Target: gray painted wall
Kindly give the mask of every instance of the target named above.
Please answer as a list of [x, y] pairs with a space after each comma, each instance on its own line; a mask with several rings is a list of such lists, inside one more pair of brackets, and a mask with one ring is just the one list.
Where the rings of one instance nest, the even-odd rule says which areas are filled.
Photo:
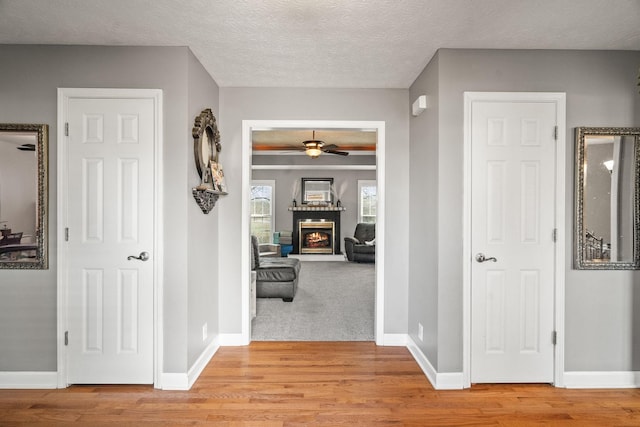
[[[567, 156], [565, 180], [567, 184], [565, 225], [567, 248], [566, 258], [565, 337], [565, 370], [570, 371], [624, 371], [640, 369], [640, 296], [640, 272], [624, 271], [573, 271], [573, 199], [574, 127], [579, 126], [640, 126], [640, 96], [636, 85], [640, 52], [578, 51], [440, 50], [434, 59], [410, 88], [410, 100], [432, 88], [427, 85], [434, 73], [438, 73], [438, 118], [423, 115], [411, 121], [437, 120], [438, 136], [430, 135], [424, 126], [412, 123], [411, 144], [413, 161], [413, 148], [422, 139], [428, 139], [438, 146], [439, 167], [437, 180], [438, 202], [438, 324], [437, 371], [442, 372], [456, 372], [462, 370], [462, 275], [463, 105], [463, 91], [526, 91], [567, 92]], [[410, 296], [424, 294], [423, 284], [412, 274], [409, 289]], [[410, 319], [430, 320], [420, 308], [410, 305]], [[412, 247], [426, 237], [411, 233]], [[423, 351], [432, 354], [434, 349], [424, 345]], [[412, 180], [427, 176], [418, 172], [415, 178], [412, 171]], [[415, 326], [410, 324], [410, 333], [415, 338]], [[428, 161], [423, 152], [421, 160]]]
[[[187, 269], [188, 281], [188, 303], [187, 307], [188, 323], [187, 329], [188, 343], [187, 368], [190, 368], [202, 353], [206, 346], [212, 342], [219, 332], [219, 326], [217, 309], [218, 305], [218, 285], [216, 272], [218, 268], [218, 209], [214, 208], [210, 213], [205, 215], [193, 199], [187, 201], [188, 229], [188, 265]], [[190, 50], [188, 56], [188, 107], [187, 124], [184, 134], [190, 137], [195, 117], [206, 108], [211, 108], [215, 117], [219, 119], [219, 89], [216, 83], [197, 60]], [[188, 137], [185, 144], [187, 153], [185, 167], [188, 172], [187, 188], [182, 190], [189, 194], [191, 188], [199, 183], [200, 179], [195, 166], [195, 160], [193, 152], [194, 140]], [[208, 337], [203, 341], [203, 326], [206, 322]], [[220, 159], [225, 160], [222, 154]]]
[[[163, 89], [164, 111], [164, 181], [161, 185], [164, 196], [164, 236], [165, 240], [164, 291], [164, 372], [188, 372], [187, 337], [191, 336], [187, 319], [188, 309], [195, 308], [196, 312], [190, 315], [199, 321], [203, 307], [189, 306], [188, 298], [193, 301], [199, 299], [199, 286], [188, 287], [192, 280], [201, 280], [202, 272], [196, 269], [191, 278], [188, 274], [190, 252], [217, 253], [217, 241], [207, 238], [216, 234], [216, 216], [209, 217], [206, 225], [200, 224], [201, 228], [213, 227], [201, 238], [197, 231], [184, 232], [191, 217], [187, 214], [194, 203], [189, 189], [199, 182], [194, 180], [193, 145], [191, 131], [195, 112], [203, 105], [217, 107], [217, 87], [204, 76], [187, 48], [64, 46], [22, 46], [0, 45], [0, 74], [0, 123], [48, 123], [50, 128], [49, 175], [49, 231], [50, 269], [38, 271], [0, 270], [0, 371], [56, 371], [56, 279], [57, 169], [57, 87], [154, 88]], [[214, 304], [206, 308], [208, 318], [217, 319], [215, 299], [205, 297]], [[203, 84], [205, 96], [196, 96], [198, 82]], [[208, 280], [215, 289], [216, 277], [214, 273]], [[188, 82], [191, 77], [193, 83], [190, 90]]]
[[220, 240], [221, 244], [220, 261], [220, 333], [241, 334], [240, 258], [241, 254], [241, 170], [242, 120], [373, 120], [386, 122], [386, 169], [387, 207], [386, 211], [385, 310], [385, 334], [406, 333], [407, 317], [407, 285], [408, 257], [405, 249], [408, 238], [408, 224], [409, 176], [407, 167], [409, 160], [409, 111], [407, 105], [408, 91], [401, 89], [299, 89], [277, 88], [220, 88], [220, 94], [223, 152], [225, 163], [225, 175], [228, 181], [230, 193], [220, 205]]
[[[438, 196], [439, 152], [438, 140], [439, 100], [439, 61], [437, 53], [411, 87], [409, 102], [413, 103], [419, 95], [428, 95], [427, 109], [419, 116], [410, 118], [410, 227], [411, 231], [408, 246], [408, 252], [410, 260], [409, 269], [408, 331], [435, 368], [438, 369], [438, 309], [443, 306], [438, 304], [438, 274], [439, 270], [438, 249], [440, 238], [438, 218]], [[418, 339], [418, 324], [423, 325], [423, 340]]]

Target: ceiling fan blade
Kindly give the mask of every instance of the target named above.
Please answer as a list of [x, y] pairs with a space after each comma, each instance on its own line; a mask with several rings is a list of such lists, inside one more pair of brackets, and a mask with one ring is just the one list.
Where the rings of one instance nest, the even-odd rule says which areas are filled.
[[323, 149], [326, 150], [333, 150], [338, 149], [338, 146], [334, 144], [330, 144], [323, 146]]
[[17, 150], [26, 151], [35, 151], [35, 144], [24, 144], [15, 148], [19, 149]]
[[349, 154], [348, 152], [332, 150], [327, 150], [323, 149], [322, 151], [326, 153], [334, 154], [344, 156], [348, 156]]

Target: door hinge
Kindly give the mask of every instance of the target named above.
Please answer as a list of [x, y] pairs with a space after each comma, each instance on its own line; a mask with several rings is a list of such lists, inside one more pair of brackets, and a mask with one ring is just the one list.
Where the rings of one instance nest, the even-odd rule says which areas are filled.
[[552, 334], [552, 344], [555, 345], [557, 344], [557, 331], [553, 331]]
[[65, 136], [69, 136], [69, 124], [67, 121], [65, 124]]
[[554, 140], [558, 141], [558, 126], [556, 126], [558, 125], [554, 126]]
[[64, 340], [64, 345], [67, 346], [68, 346], [68, 336], [69, 332], [67, 331], [65, 331]]
[[65, 228], [65, 241], [69, 242], [69, 228], [67, 228], [69, 227]]
[[553, 242], [557, 242], [558, 232], [557, 228], [554, 228], [552, 232], [552, 240]]

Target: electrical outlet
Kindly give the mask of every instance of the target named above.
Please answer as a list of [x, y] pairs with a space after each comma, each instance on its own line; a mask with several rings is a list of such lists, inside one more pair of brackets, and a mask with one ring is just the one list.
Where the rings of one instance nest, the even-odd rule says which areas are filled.
[[204, 342], [207, 338], [208, 334], [207, 327], [207, 323], [204, 323], [202, 327], [202, 339]]
[[422, 342], [423, 340], [423, 325], [420, 323], [418, 323], [418, 337]]

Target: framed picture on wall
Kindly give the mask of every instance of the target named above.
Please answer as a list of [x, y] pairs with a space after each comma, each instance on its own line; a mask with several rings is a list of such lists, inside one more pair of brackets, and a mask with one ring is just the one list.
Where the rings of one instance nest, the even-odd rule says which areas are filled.
[[225, 180], [222, 166], [219, 162], [211, 161], [210, 164], [211, 175], [212, 177], [213, 190], [225, 193], [227, 193], [227, 188]]

